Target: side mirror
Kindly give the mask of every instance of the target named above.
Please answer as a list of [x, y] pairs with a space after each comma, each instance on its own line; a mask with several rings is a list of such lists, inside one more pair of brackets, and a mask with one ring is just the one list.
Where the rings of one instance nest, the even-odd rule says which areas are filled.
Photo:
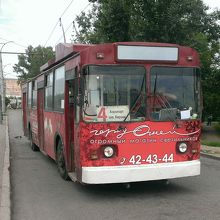
[[84, 93], [85, 83], [84, 78], [80, 77], [78, 77], [74, 79], [75, 96], [75, 102], [77, 105], [81, 107], [82, 105], [83, 107], [84, 101]]
[[85, 97], [81, 94], [78, 94], [76, 97], [76, 104], [81, 107], [83, 106], [84, 102], [84, 98], [82, 97]]

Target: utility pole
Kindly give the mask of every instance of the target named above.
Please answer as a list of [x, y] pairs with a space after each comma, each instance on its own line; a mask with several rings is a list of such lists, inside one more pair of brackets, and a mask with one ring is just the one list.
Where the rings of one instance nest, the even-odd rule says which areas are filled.
[[1, 100], [0, 107], [0, 124], [2, 124], [3, 114], [3, 104], [2, 106], [3, 100], [2, 102], [3, 98], [4, 87], [3, 76], [3, 72], [2, 59], [1, 50], [0, 53], [0, 102]]
[[2, 122], [2, 118], [4, 113], [5, 113], [6, 110], [5, 105], [5, 97], [4, 86], [5, 88], [4, 81], [3, 69], [2, 58], [2, 50], [5, 45], [11, 42], [14, 42], [12, 41], [8, 41], [5, 43], [1, 43], [2, 45], [0, 49], [0, 90], [1, 102], [0, 117], [0, 123]]

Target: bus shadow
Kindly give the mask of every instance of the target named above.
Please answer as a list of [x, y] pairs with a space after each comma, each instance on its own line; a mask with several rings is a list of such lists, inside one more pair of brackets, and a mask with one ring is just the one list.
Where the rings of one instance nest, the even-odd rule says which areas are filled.
[[94, 185], [82, 185], [78, 184], [78, 189], [83, 192], [87, 194], [91, 194], [91, 196], [96, 195], [94, 196], [102, 198], [105, 197], [111, 198], [124, 197], [145, 196], [158, 196], [170, 194], [189, 194], [193, 192], [193, 189], [184, 186], [184, 182], [180, 183], [176, 183], [175, 180], [171, 180], [167, 185], [165, 181], [152, 181], [133, 183], [130, 184], [130, 189], [129, 187], [128, 189], [126, 184], [116, 184]]

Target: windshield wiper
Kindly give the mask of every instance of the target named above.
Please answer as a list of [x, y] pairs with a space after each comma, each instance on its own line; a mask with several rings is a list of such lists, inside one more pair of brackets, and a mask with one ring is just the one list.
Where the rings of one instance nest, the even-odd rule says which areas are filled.
[[161, 107], [163, 107], [161, 108], [166, 110], [166, 115], [169, 120], [174, 122], [177, 123], [176, 120], [176, 115], [174, 115], [174, 113], [177, 109], [172, 107], [172, 106], [165, 95], [161, 95], [157, 93], [158, 74], [156, 72], [156, 76], [154, 81], [153, 98], [153, 111], [155, 111], [156, 99], [157, 101], [160, 105]]
[[[143, 101], [142, 96], [142, 92], [145, 80], [145, 76], [144, 76], [142, 81], [141, 88], [139, 94], [138, 94], [136, 99], [134, 103], [130, 109], [124, 120], [125, 122], [127, 120], [128, 116], [132, 113], [136, 106], [139, 101], [140, 101], [140, 105], [135, 112], [136, 113], [139, 109], [142, 103], [142, 99]], [[143, 112], [142, 114], [144, 115]]]

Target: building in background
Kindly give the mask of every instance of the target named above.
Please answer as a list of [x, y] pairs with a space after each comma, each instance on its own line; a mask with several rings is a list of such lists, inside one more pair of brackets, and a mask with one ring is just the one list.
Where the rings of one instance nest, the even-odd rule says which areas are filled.
[[8, 97], [21, 97], [21, 88], [19, 84], [18, 86], [18, 80], [16, 79], [6, 79], [8, 78], [4, 79], [5, 83], [5, 96]]
[[4, 79], [5, 91], [5, 95], [8, 99], [8, 103], [6, 103], [7, 108], [18, 109], [16, 108], [21, 108], [21, 88], [19, 84], [18, 86], [18, 80], [16, 79]]

